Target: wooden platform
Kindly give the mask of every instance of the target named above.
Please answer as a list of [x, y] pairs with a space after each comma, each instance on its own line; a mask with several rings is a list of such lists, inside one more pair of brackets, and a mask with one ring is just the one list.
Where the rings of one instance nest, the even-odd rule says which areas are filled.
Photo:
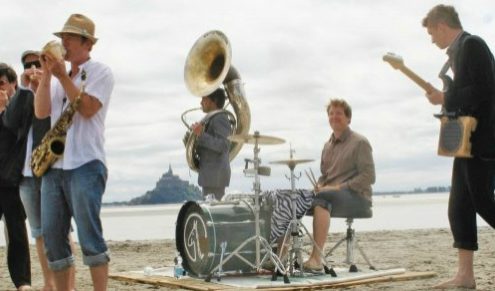
[[[337, 278], [333, 278], [328, 275], [315, 276], [306, 278], [296, 277], [289, 277], [291, 283], [287, 284], [283, 284], [283, 279], [279, 278], [278, 282], [271, 283], [266, 274], [264, 278], [253, 276], [235, 277], [237, 278], [228, 277], [222, 278], [221, 282], [217, 283], [213, 278], [211, 282], [206, 282], [201, 279], [186, 277], [179, 279], [171, 277], [172, 269], [159, 272], [155, 272], [151, 275], [144, 275], [142, 271], [125, 272], [110, 274], [111, 279], [134, 283], [138, 284], [143, 283], [152, 285], [193, 290], [248, 290], [257, 289], [277, 291], [298, 290], [308, 290], [323, 289], [340, 288], [366, 284], [411, 280], [429, 278], [436, 276], [435, 272], [407, 272], [403, 269], [398, 269], [378, 271], [372, 271], [361, 274], [357, 273], [347, 277], [338, 276]], [[245, 287], [236, 284], [232, 285], [232, 280], [244, 281]], [[259, 281], [255, 285], [251, 285], [255, 279]], [[403, 270], [401, 272], [396, 270]]]

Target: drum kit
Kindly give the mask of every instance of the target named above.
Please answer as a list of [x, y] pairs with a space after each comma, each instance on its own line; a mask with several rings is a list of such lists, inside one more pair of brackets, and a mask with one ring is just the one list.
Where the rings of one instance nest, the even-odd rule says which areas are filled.
[[[313, 162], [315, 159], [293, 159], [294, 150], [290, 147], [290, 159], [274, 161], [270, 162], [270, 164], [276, 164], [289, 166], [290, 172], [290, 176], [285, 176], [291, 181], [291, 190], [290, 194], [291, 198], [291, 206], [292, 218], [286, 231], [281, 244], [279, 252], [282, 261], [287, 261], [290, 275], [292, 276], [297, 275], [304, 276], [302, 253], [306, 251], [303, 248], [303, 239], [304, 235], [307, 235], [318, 252], [320, 252], [321, 257], [324, 261], [324, 267], [325, 273], [336, 276], [335, 272], [327, 267], [327, 263], [322, 251], [317, 245], [312, 236], [304, 224], [298, 218], [296, 214], [297, 207], [296, 203], [297, 199], [297, 194], [295, 186], [295, 180], [300, 178], [302, 174], [296, 175], [294, 172], [295, 166], [304, 163]], [[288, 247], [290, 247], [289, 251], [285, 254], [284, 250]]]
[[[227, 272], [260, 272], [264, 263], [273, 262], [274, 270], [272, 280], [276, 280], [278, 272], [283, 275], [285, 283], [289, 283], [288, 273], [281, 259], [273, 252], [269, 240], [273, 201], [261, 195], [260, 175], [270, 175], [270, 168], [262, 166], [259, 156], [260, 145], [273, 145], [285, 143], [284, 139], [262, 135], [257, 131], [249, 135], [251, 119], [250, 110], [245, 97], [243, 85], [239, 73], [231, 64], [231, 49], [229, 40], [222, 32], [214, 30], [206, 33], [197, 40], [189, 52], [184, 69], [184, 79], [189, 90], [194, 96], [204, 97], [222, 86], [235, 113], [233, 133], [228, 139], [232, 142], [229, 152], [229, 160], [233, 159], [244, 144], [254, 145], [253, 160], [246, 159], [244, 174], [250, 177], [254, 176], [253, 194], [248, 194], [249, 198], [215, 200], [202, 203], [191, 201], [184, 204], [179, 212], [176, 227], [176, 245], [182, 260], [184, 269], [193, 276], [204, 277], [207, 282], [215, 275], [218, 280]], [[197, 136], [191, 133], [191, 127], [185, 122], [184, 115], [198, 108], [185, 111], [181, 117], [188, 130], [184, 139], [188, 164], [192, 170], [197, 171], [199, 160], [196, 149], [197, 143]], [[296, 164], [313, 161], [311, 160], [293, 160], [291, 154], [291, 160], [274, 162], [288, 165], [291, 170], [291, 183], [294, 190], [294, 177], [293, 170]], [[293, 222], [290, 233], [298, 233], [302, 224]], [[301, 256], [298, 256], [298, 263], [302, 263]]]
[[[271, 136], [262, 135], [256, 130], [254, 134], [240, 135], [233, 135], [227, 138], [234, 142], [240, 142], [253, 145], [253, 160], [246, 160], [244, 175], [254, 175], [254, 181], [253, 185], [254, 195], [249, 195], [251, 199], [238, 199], [200, 203], [190, 201], [183, 205], [178, 215], [176, 231], [176, 243], [179, 253], [183, 259], [184, 269], [193, 276], [202, 277], [208, 282], [214, 276], [219, 281], [228, 272], [245, 273], [260, 272], [265, 264], [271, 261], [273, 265], [272, 280], [277, 280], [278, 274], [282, 275], [285, 283], [290, 283], [288, 275], [296, 275], [295, 265], [302, 269], [302, 235], [303, 231], [314, 241], [306, 228], [296, 217], [296, 204], [295, 180], [299, 178], [294, 173], [295, 166], [302, 163], [312, 162], [312, 159], [293, 159], [293, 150], [290, 151], [290, 159], [270, 162], [273, 164], [287, 165], [290, 171], [292, 210], [292, 217], [284, 239], [283, 246], [290, 246], [289, 257], [275, 254], [269, 241], [270, 233], [271, 205], [261, 194], [260, 175], [266, 174], [267, 167], [261, 166], [261, 161], [259, 157], [260, 145], [275, 145], [285, 143], [283, 139]], [[248, 167], [252, 162], [252, 169]]]

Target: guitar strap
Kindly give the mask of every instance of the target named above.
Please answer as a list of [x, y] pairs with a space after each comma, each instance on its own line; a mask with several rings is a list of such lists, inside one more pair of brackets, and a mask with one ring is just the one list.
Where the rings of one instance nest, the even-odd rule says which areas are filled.
[[439, 78], [442, 78], [446, 76], [447, 74], [447, 72], [451, 67], [452, 62], [450, 58], [449, 58], [445, 63], [440, 71], [438, 75]]

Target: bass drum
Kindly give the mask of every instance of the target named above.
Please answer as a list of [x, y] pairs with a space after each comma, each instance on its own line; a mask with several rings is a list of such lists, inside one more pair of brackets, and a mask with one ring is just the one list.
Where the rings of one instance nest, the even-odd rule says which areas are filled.
[[[247, 200], [228, 202], [199, 203], [192, 201], [186, 202], [179, 211], [176, 227], [176, 246], [183, 260], [183, 268], [191, 275], [200, 277], [209, 275], [219, 264], [222, 251], [221, 243], [226, 243], [224, 259], [244, 242], [255, 235], [255, 227], [254, 204]], [[253, 267], [234, 254], [222, 267], [222, 271], [230, 271], [249, 272], [253, 271]], [[270, 206], [262, 203], [260, 210], [260, 235], [269, 240], [271, 212]], [[252, 240], [237, 253], [255, 266], [256, 261], [255, 240]]]

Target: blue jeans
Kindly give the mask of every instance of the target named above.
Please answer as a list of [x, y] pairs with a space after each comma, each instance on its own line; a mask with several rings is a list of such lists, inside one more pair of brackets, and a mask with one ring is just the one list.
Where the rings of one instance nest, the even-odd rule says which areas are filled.
[[20, 195], [29, 223], [31, 230], [31, 236], [36, 239], [42, 235], [41, 224], [41, 188], [41, 180], [36, 178], [30, 177], [24, 177], [19, 186]]
[[49, 266], [54, 271], [64, 270], [74, 264], [74, 258], [72, 254], [68, 237], [71, 225], [71, 217], [73, 217], [77, 226], [78, 236], [83, 255], [83, 263], [91, 267], [105, 264], [110, 260], [107, 247], [103, 237], [100, 216], [101, 204], [107, 178], [107, 169], [101, 161], [94, 160], [78, 168], [70, 170], [51, 169], [42, 177], [42, 197], [41, 201], [42, 213], [42, 229]]

